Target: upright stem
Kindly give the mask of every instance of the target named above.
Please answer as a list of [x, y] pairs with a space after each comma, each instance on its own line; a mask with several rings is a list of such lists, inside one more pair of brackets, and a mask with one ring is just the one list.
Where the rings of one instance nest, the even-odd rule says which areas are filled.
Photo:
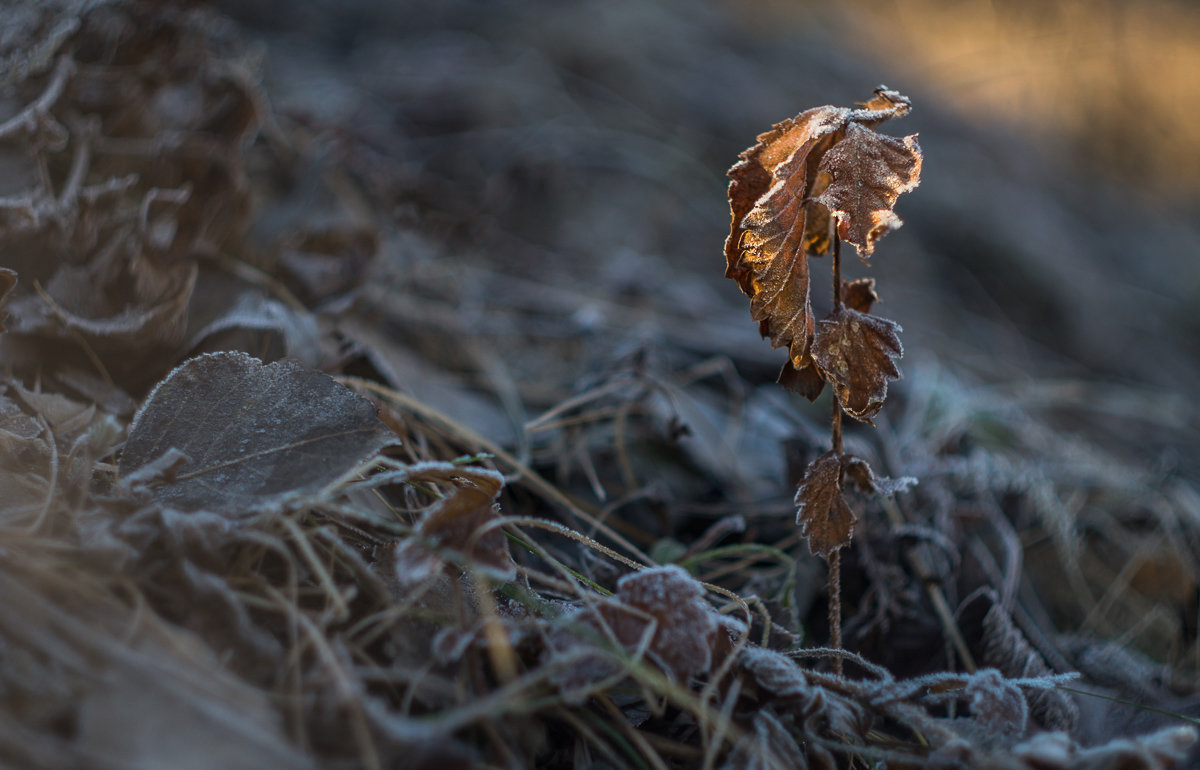
[[[840, 238], [834, 226], [832, 229], [832, 240], [833, 305], [833, 312], [836, 313], [843, 309], [841, 282]], [[843, 451], [842, 426], [842, 409], [838, 400], [835, 396], [832, 400], [832, 448], [839, 456]]]
[[835, 227], [834, 226], [832, 234], [832, 259], [833, 281], [833, 307], [834, 313], [843, 307], [841, 289], [840, 239]]
[[[835, 549], [827, 558], [829, 575], [828, 586], [829, 614], [829, 644], [831, 648], [842, 649], [841, 630], [840, 568], [840, 555], [841, 549]], [[834, 660], [834, 672], [840, 677], [843, 673], [843, 659], [837, 656]]]
[[[828, 580], [829, 623], [830, 646], [837, 649], [842, 648], [841, 629], [840, 565], [840, 548], [830, 554], [827, 561], [829, 574]], [[837, 313], [843, 307], [841, 291], [840, 239], [835, 226], [832, 229], [833, 312]], [[842, 409], [836, 395], [832, 399], [831, 440], [833, 450], [839, 458], [843, 452], [842, 419]], [[839, 677], [843, 672], [843, 662], [840, 657], [834, 659], [834, 670]]]

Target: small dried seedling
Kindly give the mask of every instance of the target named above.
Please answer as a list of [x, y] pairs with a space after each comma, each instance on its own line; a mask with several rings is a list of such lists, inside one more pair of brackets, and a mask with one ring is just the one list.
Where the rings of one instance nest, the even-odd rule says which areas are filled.
[[[888, 494], [914, 481], [878, 479], [864, 460], [843, 452], [842, 413], [869, 424], [885, 402], [888, 381], [901, 375], [894, 361], [902, 355], [898, 324], [870, 313], [876, 297], [873, 278], [847, 281], [841, 279], [840, 242], [852, 243], [865, 264], [880, 237], [902, 224], [892, 210], [898, 195], [917, 186], [923, 158], [914, 134], [901, 139], [876, 133], [875, 128], [886, 120], [906, 114], [911, 107], [907, 97], [881, 86], [870, 100], [854, 109], [826, 106], [810, 109], [758, 136], [756, 144], [740, 154], [741, 160], [730, 169], [731, 230], [725, 245], [727, 273], [750, 298], [752, 316], [774, 347], [787, 347], [789, 356], [778, 379], [781, 385], [814, 401], [829, 383], [834, 393], [830, 449], [808, 465], [796, 494], [797, 520], [813, 551], [827, 560], [829, 568], [830, 644], [840, 648], [840, 549], [849, 545], [857, 518], [842, 494], [848, 478], [866, 492]], [[832, 254], [833, 307], [826, 319], [813, 323], [808, 258]]]

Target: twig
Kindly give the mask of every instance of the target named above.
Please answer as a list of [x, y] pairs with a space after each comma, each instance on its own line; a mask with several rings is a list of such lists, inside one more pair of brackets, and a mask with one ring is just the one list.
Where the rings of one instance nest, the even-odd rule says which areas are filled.
[[27, 131], [31, 133], [37, 130], [42, 117], [49, 113], [63, 93], [67, 80], [75, 71], [74, 60], [70, 57], [65, 55], [60, 57], [48, 83], [42, 93], [15, 116], [0, 124], [0, 140], [6, 139], [20, 131]]

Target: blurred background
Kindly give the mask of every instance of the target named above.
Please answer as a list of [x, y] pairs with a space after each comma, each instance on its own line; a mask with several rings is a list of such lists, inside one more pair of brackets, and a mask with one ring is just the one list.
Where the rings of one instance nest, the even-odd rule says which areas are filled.
[[[546, 334], [591, 334], [585, 352], [549, 363], [585, 371], [647, 336], [665, 351], [727, 356], [750, 382], [769, 382], [783, 356], [758, 339], [744, 299], [722, 273], [721, 247], [729, 224], [723, 172], [770, 125], [813, 106], [863, 101], [881, 82], [912, 97], [914, 112], [885, 130], [919, 135], [926, 157], [922, 186], [897, 204], [906, 228], [884, 240], [870, 269], [849, 265], [850, 276], [875, 275], [885, 315], [902, 323], [909, 362], [924, 355], [987, 380], [1068, 387], [1071, 400], [1103, 405], [1113, 424], [1077, 419], [1138, 453], [1196, 469], [1195, 381], [1200, 372], [1200, 129], [1192, 118], [1200, 96], [1200, 7], [1182, 2], [973, 0], [822, 3], [700, 0], [528, 2], [256, 1], [218, 4], [266, 43], [266, 86], [282, 116], [309, 125], [316, 136], [342, 138], [344, 167], [392, 206], [385, 218], [432, 241], [410, 253], [420, 266], [454, 264], [450, 292], [491, 319], [490, 333], [503, 333], [506, 306], [549, 286], [541, 316], [571, 321]], [[506, 331], [510, 341], [539, 334], [526, 313]], [[524, 379], [516, 351], [511, 378]], [[472, 265], [491, 277], [463, 278]], [[1124, 422], [1149, 419], [1153, 431]]]

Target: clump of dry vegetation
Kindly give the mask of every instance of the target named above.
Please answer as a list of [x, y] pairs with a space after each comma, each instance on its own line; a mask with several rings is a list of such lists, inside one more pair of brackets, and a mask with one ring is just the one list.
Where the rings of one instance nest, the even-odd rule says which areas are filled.
[[[478, 767], [785, 768], [803, 767], [1168, 768], [1186, 762], [1196, 731], [1181, 721], [1196, 710], [1194, 626], [1197, 495], [1046, 421], [1036, 402], [927, 361], [912, 367], [895, 407], [881, 408], [892, 357], [882, 356], [866, 393], [843, 381], [809, 320], [785, 340], [772, 319], [762, 329], [790, 350], [788, 367], [834, 383], [836, 411], [877, 420], [878, 430], [845, 432], [847, 474], [874, 481], [858, 501], [854, 545], [841, 542], [843, 643], [827, 647], [826, 578], [798, 531], [784, 480], [807, 485], [821, 472], [823, 436], [770, 381], [759, 387], [724, 352], [719, 323], [702, 331], [637, 300], [637, 287], [617, 281], [624, 303], [544, 280], [537, 247], [487, 231], [493, 264], [443, 258], [473, 240], [506, 196], [475, 190], [490, 210], [460, 203], [454, 140], [491, 150], [449, 100], [405, 99], [406, 127], [386, 146], [373, 141], [383, 122], [273, 110], [255, 49], [228, 18], [189, 3], [56, 1], [1, 9], [0, 220], [0, 364], [0, 759], [14, 767]], [[448, 82], [472, 89], [494, 64], [474, 43], [451, 37], [410, 54], [422, 63], [400, 87], [447, 96]], [[853, 229], [834, 189], [804, 184], [797, 203], [824, 205], [824, 229], [800, 227], [800, 262], [845, 238], [869, 253], [878, 231]], [[835, 293], [834, 316], [863, 310], [872, 285], [856, 280]], [[547, 192], [521, 174], [540, 167], [513, 148], [512, 190]], [[631, 319], [662, 324], [669, 346], [633, 333]], [[907, 102], [885, 90], [864, 108], [900, 113]], [[863, 129], [863, 111], [846, 111], [837, 139]], [[755, 270], [735, 257], [727, 266], [751, 287]], [[705, 290], [699, 282], [672, 296], [674, 309]], [[884, 484], [883, 475], [921, 478], [918, 486]], [[606, 316], [626, 331], [600, 341]], [[409, 140], [426, 165], [405, 161]]]

